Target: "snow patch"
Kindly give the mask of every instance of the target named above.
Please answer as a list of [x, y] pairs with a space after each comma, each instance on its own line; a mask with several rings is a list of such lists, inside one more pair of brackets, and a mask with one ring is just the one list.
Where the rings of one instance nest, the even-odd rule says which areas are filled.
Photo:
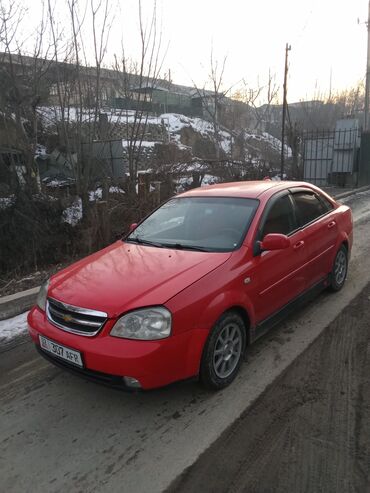
[[47, 152], [46, 147], [40, 144], [37, 144], [36, 146], [35, 153], [35, 157], [47, 158]]
[[216, 184], [220, 182], [220, 178], [216, 176], [208, 174], [205, 174], [205, 175], [202, 181], [202, 185], [200, 186], [204, 186]]
[[0, 209], [5, 209], [9, 207], [13, 204], [15, 200], [15, 196], [13, 195], [6, 197], [0, 197]]
[[78, 223], [82, 218], [82, 201], [80, 197], [76, 198], [72, 205], [64, 210], [63, 213], [62, 217], [64, 222], [68, 223], [72, 226], [76, 226]]
[[[213, 123], [198, 117], [189, 117], [181, 114], [173, 113], [164, 113], [158, 116], [145, 114], [142, 119], [134, 110], [127, 110], [105, 109], [103, 113], [107, 116], [108, 123], [125, 125], [132, 124], [139, 124], [144, 121], [147, 125], [154, 125], [163, 128], [168, 135], [170, 142], [175, 142], [182, 150], [187, 149], [187, 147], [182, 147], [180, 133], [183, 128], [190, 128], [205, 138], [215, 141], [215, 131]], [[64, 117], [64, 121], [68, 123], [80, 122], [85, 123], [94, 121], [96, 116], [94, 110], [86, 108], [82, 109], [73, 107], [66, 108], [64, 115], [59, 107], [42, 107], [38, 109], [41, 119], [46, 127], [58, 124]], [[244, 131], [243, 134], [246, 143], [256, 141], [267, 146], [271, 149], [277, 152], [281, 152], [281, 141], [268, 133], [254, 134]], [[233, 133], [222, 127], [218, 129], [218, 144], [227, 156], [231, 154]], [[143, 141], [141, 146], [145, 148], [153, 148], [157, 142]], [[292, 149], [287, 145], [285, 145], [285, 151], [288, 158], [292, 157]], [[129, 141], [123, 138], [122, 145], [124, 148], [128, 148]], [[136, 142], [135, 144], [136, 148], [140, 142]]]
[[[278, 151], [281, 152], [282, 144], [281, 140], [277, 138], [266, 132], [263, 132], [262, 135], [263, 139], [268, 141], [270, 145]], [[292, 157], [292, 151], [290, 147], [286, 144], [284, 144], [284, 152], [286, 153], [287, 157]], [[257, 138], [257, 135], [253, 137]]]
[[70, 185], [74, 183], [74, 180], [72, 179], [60, 179], [56, 178], [50, 179], [49, 177], [45, 177], [42, 181], [47, 187], [54, 188], [62, 187]]
[[0, 346], [5, 343], [18, 336], [26, 333], [28, 329], [27, 322], [27, 316], [28, 312], [25, 313], [9, 319], [0, 322]]
[[95, 201], [101, 199], [102, 199], [102, 188], [98, 187], [95, 191], [90, 191], [88, 192], [89, 196], [89, 200], [90, 202]]
[[109, 189], [109, 193], [116, 193], [125, 194], [125, 192], [122, 188], [115, 186], [111, 186]]
[[[134, 142], [131, 144], [137, 148], [141, 145], [141, 147], [149, 147], [153, 148], [158, 142], [150, 141], [145, 141], [143, 140], [140, 145], [140, 141]], [[130, 143], [130, 141], [124, 140], [122, 140], [122, 146], [124, 147], [128, 147]]]

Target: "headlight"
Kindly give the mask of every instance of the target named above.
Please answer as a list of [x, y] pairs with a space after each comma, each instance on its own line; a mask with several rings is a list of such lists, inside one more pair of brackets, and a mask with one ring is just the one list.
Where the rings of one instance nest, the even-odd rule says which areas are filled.
[[153, 307], [133, 311], [121, 317], [116, 323], [110, 333], [113, 336], [130, 339], [151, 340], [163, 339], [169, 336], [171, 332], [171, 314], [165, 307]]
[[49, 280], [47, 280], [41, 285], [37, 298], [37, 305], [41, 310], [45, 311], [46, 307], [46, 302], [49, 285]]

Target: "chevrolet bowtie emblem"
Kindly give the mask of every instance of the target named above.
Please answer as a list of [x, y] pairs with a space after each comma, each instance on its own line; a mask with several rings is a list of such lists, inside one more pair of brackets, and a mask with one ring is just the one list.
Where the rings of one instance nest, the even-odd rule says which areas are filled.
[[72, 320], [72, 316], [68, 315], [63, 315], [63, 320], [66, 322], [71, 322]]

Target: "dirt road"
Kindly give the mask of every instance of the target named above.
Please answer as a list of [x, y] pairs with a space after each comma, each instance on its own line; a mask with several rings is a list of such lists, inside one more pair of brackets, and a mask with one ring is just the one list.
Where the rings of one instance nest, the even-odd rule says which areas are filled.
[[[324, 292], [319, 298], [285, 322], [251, 348], [247, 362], [233, 385], [219, 393], [205, 392], [194, 383], [184, 384], [153, 392], [141, 394], [125, 394], [90, 383], [55, 368], [40, 358], [28, 341], [0, 353], [0, 491], [13, 492], [57, 492], [61, 491], [150, 493], [162, 491], [189, 466], [266, 390], [325, 329], [370, 280], [370, 192], [352, 199], [356, 222], [356, 236], [349, 277], [345, 289], [333, 296]], [[293, 401], [293, 393], [286, 392], [286, 396]]]
[[206, 491], [219, 492], [277, 493], [296, 492], [331, 493], [370, 492], [370, 284], [339, 316], [325, 331], [256, 402], [173, 484], [169, 490], [177, 493]]

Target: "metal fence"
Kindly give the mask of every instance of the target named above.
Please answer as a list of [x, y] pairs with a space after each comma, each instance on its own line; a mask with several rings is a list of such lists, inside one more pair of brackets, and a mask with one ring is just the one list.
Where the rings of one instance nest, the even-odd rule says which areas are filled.
[[358, 173], [358, 159], [361, 140], [361, 131], [357, 128], [346, 128], [333, 131], [317, 131], [303, 134], [302, 139], [303, 148], [302, 152], [303, 162], [303, 172], [305, 180], [320, 186], [332, 185], [343, 186], [353, 186], [357, 185]]

